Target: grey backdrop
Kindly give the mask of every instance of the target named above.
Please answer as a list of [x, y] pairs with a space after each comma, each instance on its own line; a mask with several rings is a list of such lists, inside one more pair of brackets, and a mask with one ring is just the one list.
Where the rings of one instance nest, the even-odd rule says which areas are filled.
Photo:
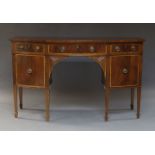
[[[154, 130], [155, 126], [152, 126], [152, 122], [146, 127], [143, 119], [137, 120], [134, 117], [133, 121], [137, 124], [138, 120], [143, 127], [139, 129], [139, 126], [131, 125], [134, 122], [130, 122], [130, 117], [124, 117], [130, 112], [118, 112], [118, 114], [114, 116], [114, 120], [119, 116], [118, 122], [111, 122], [111, 126], [105, 126], [102, 116], [102, 109], [99, 113], [100, 115], [96, 114], [97, 110], [93, 116], [93, 112], [87, 115], [87, 112], [75, 111], [78, 109], [88, 109], [95, 110], [99, 108], [99, 110], [103, 108], [103, 88], [100, 82], [100, 69], [96, 64], [84, 58], [81, 59], [77, 58], [69, 59], [65, 62], [58, 64], [55, 68], [53, 77], [54, 81], [52, 89], [53, 91], [53, 95], [52, 104], [53, 108], [56, 112], [52, 114], [55, 119], [55, 125], [51, 120], [52, 127], [44, 124], [43, 111], [31, 111], [40, 105], [40, 110], [44, 109], [43, 104], [44, 100], [40, 97], [44, 94], [39, 90], [26, 90], [25, 95], [24, 102], [29, 102], [25, 106], [29, 110], [21, 112], [21, 119], [13, 119], [12, 102], [12, 75], [11, 48], [9, 39], [15, 36], [28, 36], [73, 37], [112, 37], [117, 37], [121, 36], [126, 37], [141, 37], [146, 40], [144, 48], [143, 65], [143, 102], [148, 102], [142, 106], [143, 118], [148, 118], [146, 122], [151, 121], [151, 118], [155, 118], [154, 109], [155, 109], [154, 100], [155, 93], [154, 92], [155, 82], [154, 84], [155, 74], [154, 70], [155, 66], [155, 24], [0, 24], [0, 96], [1, 114], [0, 119], [3, 118], [4, 125], [0, 129], [5, 130], [79, 130]], [[114, 104], [110, 105], [117, 109], [124, 106], [127, 107], [129, 103], [129, 94], [128, 90], [120, 90], [118, 91], [114, 90], [111, 99]], [[39, 128], [34, 125], [36, 123], [33, 118], [36, 112], [36, 120], [42, 119], [38, 124]], [[74, 110], [69, 112], [60, 113], [59, 109]], [[27, 120], [28, 125], [24, 126]], [[124, 126], [127, 121], [129, 124]], [[129, 115], [135, 115], [133, 112]], [[16, 127], [13, 125], [16, 121]], [[152, 111], [148, 111], [149, 107]], [[145, 117], [145, 113], [149, 115]], [[98, 124], [91, 124], [94, 123], [98, 122]], [[117, 123], [120, 122], [120, 127]], [[22, 114], [26, 114], [23, 117]], [[151, 116], [149, 119], [150, 114], [151, 112]]]

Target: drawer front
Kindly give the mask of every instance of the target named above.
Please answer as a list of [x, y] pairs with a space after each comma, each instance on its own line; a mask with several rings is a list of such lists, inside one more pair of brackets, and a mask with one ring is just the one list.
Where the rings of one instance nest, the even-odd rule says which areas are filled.
[[110, 59], [110, 83], [111, 87], [115, 87], [132, 86], [136, 86], [138, 83], [139, 63], [138, 56], [111, 56]]
[[18, 52], [28, 52], [40, 54], [38, 53], [44, 53], [45, 51], [45, 45], [44, 44], [34, 43], [27, 43], [22, 42], [18, 43], [15, 43], [15, 51]]
[[106, 51], [106, 46], [103, 44], [51, 44], [50, 46], [49, 44], [48, 50], [49, 48], [49, 53], [105, 53]]
[[123, 54], [128, 53], [140, 53], [141, 51], [141, 45], [139, 44], [114, 44], [110, 46], [110, 52], [114, 54], [120, 54], [120, 53], [122, 54], [125, 53]]
[[17, 84], [24, 85], [33, 86], [35, 87], [40, 86], [44, 86], [45, 84], [45, 60], [44, 56], [26, 56], [16, 55], [15, 60], [16, 58], [16, 76]]

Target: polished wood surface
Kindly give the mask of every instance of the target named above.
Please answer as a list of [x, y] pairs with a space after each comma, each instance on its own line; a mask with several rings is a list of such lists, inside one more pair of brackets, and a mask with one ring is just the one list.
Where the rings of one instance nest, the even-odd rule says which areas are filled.
[[130, 88], [131, 92], [131, 100], [130, 107], [132, 111], [134, 108], [134, 88], [137, 88], [137, 118], [141, 117], [140, 116], [141, 101], [142, 71], [142, 63], [143, 47], [144, 39], [140, 38], [75, 38], [49, 38], [23, 37], [16, 37], [11, 39], [12, 44], [13, 76], [14, 107], [15, 117], [18, 117], [18, 109], [17, 96], [19, 93], [19, 105], [21, 110], [23, 108], [23, 104], [22, 100], [23, 96], [23, 88], [27, 87], [40, 88], [45, 88], [45, 117], [48, 122], [50, 118], [49, 108], [50, 106], [50, 86], [52, 79], [52, 74], [54, 66], [62, 60], [72, 56], [80, 57], [81, 56], [86, 57], [98, 63], [101, 69], [102, 75], [102, 80], [104, 80], [104, 89], [105, 101], [104, 105], [105, 109], [104, 115], [105, 121], [108, 121], [108, 117], [110, 100], [110, 92], [112, 88]]
[[22, 37], [14, 37], [10, 39], [13, 42], [26, 42], [37, 43], [35, 42], [40, 43], [73, 43], [78, 42], [82, 43], [80, 42], [86, 43], [90, 42], [92, 43], [97, 42], [104, 43], [102, 42], [107, 43], [121, 43], [119, 42], [128, 43], [135, 43], [133, 42], [137, 43], [140, 42], [138, 43], [144, 42], [144, 39], [143, 38], [135, 37], [90, 37], [92, 38], [85, 37], [81, 38], [73, 37], [68, 38], [70, 37], [65, 38], [67, 37], [54, 37], [56, 38], [50, 37], [26, 37], [20, 36]]
[[137, 86], [138, 84], [138, 68], [139, 70], [138, 64], [139, 66], [138, 60], [138, 56], [133, 56], [129, 55], [131, 56], [111, 56], [110, 59], [110, 86], [112, 87], [133, 86]]
[[79, 53], [79, 52], [82, 53], [93, 53], [95, 52], [100, 53], [104, 53], [106, 51], [105, 48], [106, 46], [105, 45], [100, 43], [101, 44], [97, 43], [99, 44], [92, 43], [94, 44], [90, 43], [85, 44], [83, 43], [79, 43], [81, 44], [75, 43], [69, 43], [63, 44], [65, 43], [61, 44], [63, 43], [59, 44], [61, 43], [57, 44], [52, 44], [48, 46], [49, 50], [48, 50], [50, 55], [51, 52], [51, 54], [54, 53]]
[[37, 86], [44, 87], [45, 83], [45, 57], [43, 56], [39, 56], [21, 55], [17, 55], [15, 56], [16, 66], [16, 79], [18, 84], [22, 86], [22, 85], [31, 86]]

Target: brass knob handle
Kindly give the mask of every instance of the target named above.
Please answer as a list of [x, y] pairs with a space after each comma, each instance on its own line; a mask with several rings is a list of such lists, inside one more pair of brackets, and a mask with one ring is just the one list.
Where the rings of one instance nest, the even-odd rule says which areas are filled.
[[127, 68], [123, 68], [123, 71], [122, 69], [123, 74], [127, 74], [128, 73], [128, 69]]
[[30, 67], [28, 70], [27, 68], [27, 73], [30, 74], [32, 74], [32, 69]]
[[17, 47], [21, 50], [25, 49], [24, 48], [24, 45], [20, 45]]
[[62, 46], [60, 49], [61, 52], [64, 52], [65, 50], [65, 46]]
[[35, 47], [36, 51], [40, 50], [40, 46], [38, 45]]
[[78, 44], [76, 47], [77, 51], [80, 47]]
[[133, 51], [137, 50], [136, 49], [136, 48], [133, 44], [131, 47], [132, 52]]
[[95, 52], [95, 47], [94, 46], [90, 46], [90, 50], [91, 52]]
[[115, 46], [115, 50], [118, 52], [120, 52], [120, 50], [121, 50], [119, 46]]

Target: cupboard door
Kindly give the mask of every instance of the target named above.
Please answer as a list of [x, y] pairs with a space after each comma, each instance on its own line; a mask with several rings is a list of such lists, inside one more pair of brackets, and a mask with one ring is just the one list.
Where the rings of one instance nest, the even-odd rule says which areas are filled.
[[139, 65], [139, 61], [138, 56], [111, 56], [110, 61], [110, 83], [111, 87], [121, 87], [130, 86], [134, 86], [138, 85], [138, 81]]
[[16, 55], [16, 76], [17, 84], [21, 85], [37, 87], [43, 87], [45, 84], [45, 57], [43, 56], [28, 56]]

